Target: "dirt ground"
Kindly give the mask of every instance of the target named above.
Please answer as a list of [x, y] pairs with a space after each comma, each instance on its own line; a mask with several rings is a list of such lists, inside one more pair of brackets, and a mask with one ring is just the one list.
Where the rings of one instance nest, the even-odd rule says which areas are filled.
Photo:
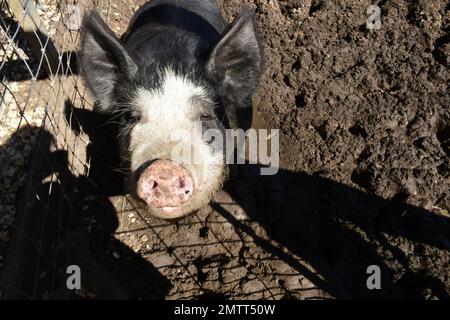
[[[299, 218], [299, 225], [292, 224], [294, 250], [317, 268], [324, 268], [335, 277], [338, 289], [353, 297], [359, 297], [352, 290], [364, 261], [380, 261], [391, 277], [389, 287], [401, 290], [400, 296], [429, 298], [439, 292], [448, 298], [450, 279], [449, 231], [450, 183], [449, 169], [450, 143], [450, 92], [449, 88], [450, 46], [450, 1], [409, 1], [255, 1], [266, 54], [267, 68], [259, 96], [254, 100], [258, 124], [281, 129], [281, 166], [284, 170], [308, 175], [308, 179], [321, 185], [314, 196], [318, 202], [308, 200], [309, 204], [300, 204], [305, 196], [293, 194], [290, 200], [300, 208], [316, 217]], [[382, 15], [381, 30], [365, 29], [367, 6], [378, 3]], [[313, 223], [326, 220], [339, 230], [333, 231], [327, 225], [304, 226], [311, 218]], [[288, 189], [302, 190], [302, 178], [293, 180]], [[233, 14], [242, 1], [236, 1], [236, 5], [223, 6], [228, 14]], [[276, 237], [285, 238], [282, 223], [277, 226]], [[310, 246], [308, 254], [303, 255], [301, 241], [307, 241]]]
[[[86, 152], [90, 167], [85, 175], [77, 175], [67, 169], [69, 150], [57, 153], [52, 146], [52, 134], [43, 133], [41, 143], [48, 153], [45, 157], [63, 164], [35, 172], [40, 181], [56, 170], [60, 187], [53, 186], [51, 199], [70, 198], [68, 202], [47, 200], [45, 209], [37, 203], [34, 212], [68, 212], [77, 217], [64, 227], [64, 237], [49, 236], [51, 245], [39, 247], [41, 256], [57, 256], [56, 275], [51, 275], [49, 266], [36, 266], [41, 298], [55, 298], [214, 299], [218, 298], [239, 299], [448, 299], [450, 295], [450, 14], [450, 2], [441, 0], [419, 1], [394, 0], [386, 1], [303, 0], [299, 1], [253, 0], [222, 0], [221, 8], [230, 21], [244, 4], [256, 5], [256, 19], [264, 48], [266, 69], [254, 102], [254, 128], [280, 128], [280, 173], [272, 178], [254, 175], [251, 167], [239, 167], [239, 178], [230, 181], [209, 207], [176, 223], [168, 223], [148, 216], [143, 208], [121, 192], [121, 176], [115, 170], [113, 142], [104, 118], [82, 108], [82, 99], [67, 100], [65, 106], [72, 130], [79, 136], [85, 134], [89, 142]], [[86, 278], [83, 289], [75, 294], [64, 289], [64, 267], [68, 264], [80, 264]], [[366, 30], [367, 8], [376, 3], [381, 9], [381, 30]], [[381, 270], [381, 290], [367, 290], [367, 267], [377, 265]], [[51, 185], [48, 181], [36, 186], [41, 202]]]
[[[311, 247], [309, 262], [314, 261], [336, 277], [336, 285], [355, 298], [351, 288], [358, 277], [358, 261], [351, 265], [350, 255], [362, 262], [373, 253], [367, 261], [380, 260], [391, 274], [392, 286], [405, 291], [399, 295], [410, 297], [430, 297], [438, 291], [448, 297], [450, 281], [449, 231], [450, 181], [449, 171], [450, 141], [450, 93], [449, 89], [450, 45], [450, 3], [446, 1], [395, 1], [266, 1], [255, 1], [266, 53], [267, 69], [259, 96], [254, 100], [259, 125], [281, 128], [281, 167], [285, 170], [308, 175], [322, 185], [315, 196], [317, 200], [305, 205], [300, 203], [304, 196], [293, 194], [291, 201], [315, 217], [307, 217], [304, 222], [326, 220], [341, 230], [329, 232], [328, 226], [308, 226], [292, 224], [293, 234], [300, 234], [293, 241], [300, 256], [305, 238]], [[367, 30], [365, 9], [372, 4], [378, 4], [382, 14], [381, 30]], [[240, 5], [229, 5], [225, 11], [232, 15]], [[279, 224], [275, 233], [284, 238], [283, 224]], [[367, 242], [361, 246], [355, 244], [353, 236]], [[301, 191], [304, 186], [288, 186]], [[359, 191], [366, 195], [361, 201]], [[402, 204], [424, 209], [416, 210]], [[373, 200], [381, 206], [373, 206]], [[303, 179], [293, 179], [294, 183]]]

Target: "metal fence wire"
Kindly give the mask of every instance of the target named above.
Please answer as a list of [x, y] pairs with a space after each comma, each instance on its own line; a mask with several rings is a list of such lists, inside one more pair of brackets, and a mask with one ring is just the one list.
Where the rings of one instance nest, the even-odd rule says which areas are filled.
[[[86, 10], [95, 7], [115, 33], [122, 35], [132, 15], [144, 1], [10, 0], [0, 0], [0, 26], [0, 92], [0, 174], [0, 268], [1, 272], [0, 297], [4, 299], [23, 298], [30, 299], [161, 298], [168, 299], [212, 297], [268, 299], [321, 297], [323, 293], [291, 266], [297, 263], [307, 272], [314, 274], [310, 267], [285, 249], [269, 239], [258, 225], [248, 220], [242, 207], [238, 205], [225, 193], [219, 194], [216, 206], [210, 206], [177, 223], [167, 223], [149, 216], [126, 195], [122, 195], [120, 173], [115, 170], [115, 153], [110, 141], [108, 120], [93, 112], [93, 100], [83, 83], [77, 68], [77, 53], [81, 18]], [[67, 286], [67, 267], [73, 265], [80, 266], [82, 289], [70, 290]]]

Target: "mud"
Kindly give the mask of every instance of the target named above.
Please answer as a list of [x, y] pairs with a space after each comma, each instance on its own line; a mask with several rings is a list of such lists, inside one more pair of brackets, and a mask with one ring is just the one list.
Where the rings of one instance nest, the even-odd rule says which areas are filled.
[[[265, 47], [267, 68], [259, 95], [255, 100], [256, 126], [281, 128], [281, 165], [284, 170], [306, 174], [326, 182], [328, 186], [319, 190], [316, 203], [310, 201], [305, 210], [317, 215], [327, 215], [326, 219], [347, 230], [348, 234], [367, 241], [367, 247], [352, 248], [356, 243], [340, 233], [336, 239], [326, 226], [291, 226], [299, 235], [293, 242], [302, 247], [299, 242], [308, 238], [302, 231], [317, 230], [316, 239], [309, 239], [318, 265], [326, 265], [347, 288], [353, 282], [345, 256], [349, 250], [355, 250], [355, 258], [375, 254], [392, 274], [393, 283], [405, 283], [412, 288], [399, 295], [427, 297], [428, 287], [434, 281], [449, 291], [449, 238], [448, 234], [450, 197], [449, 156], [450, 95], [449, 90], [449, 43], [450, 3], [446, 1], [395, 1], [255, 1], [262, 38]], [[367, 6], [378, 3], [382, 19], [381, 30], [366, 30]], [[304, 207], [304, 195], [294, 193], [290, 200], [300, 208]], [[422, 242], [424, 233], [439, 244], [439, 248]], [[241, 2], [223, 7], [232, 16]], [[421, 214], [404, 208], [404, 203], [423, 210]], [[384, 209], [373, 207], [373, 200], [383, 204]], [[366, 200], [353, 196], [361, 191]], [[331, 253], [343, 258], [328, 258]], [[279, 224], [279, 234], [286, 233]], [[437, 222], [426, 226], [431, 219]], [[305, 188], [291, 185], [291, 189]]]
[[[442, 1], [386, 1], [378, 3], [382, 13], [381, 30], [366, 30], [368, 1], [237, 1], [223, 1], [222, 8], [230, 20], [244, 4], [256, 5], [257, 20], [265, 53], [266, 70], [258, 94], [254, 100], [254, 128], [280, 128], [281, 170], [277, 176], [264, 178], [243, 172], [238, 179], [231, 182], [211, 207], [159, 234], [159, 242], [168, 242], [163, 247], [175, 248], [173, 257], [144, 248], [154, 265], [171, 265], [170, 279], [184, 279], [169, 291], [169, 298], [190, 297], [178, 292], [189, 288], [191, 296], [221, 296], [231, 298], [418, 298], [423, 299], [448, 298], [450, 287], [450, 264], [449, 211], [450, 202], [449, 151], [450, 100], [449, 87], [449, 4]], [[382, 274], [382, 290], [367, 290], [367, 268], [370, 264], [380, 266]], [[131, 236], [123, 242], [142, 249], [142, 238]], [[188, 267], [176, 274], [172, 267], [179, 264]], [[153, 246], [158, 239], [145, 237]]]
[[[450, 2], [441, 0], [423, 1], [327, 1], [225, 0], [220, 2], [226, 16], [230, 21], [244, 4], [256, 6], [256, 19], [264, 48], [266, 69], [254, 102], [254, 128], [280, 128], [281, 167], [278, 175], [262, 177], [255, 173], [254, 166], [239, 166], [234, 177], [206, 208], [183, 220], [169, 223], [148, 216], [142, 206], [123, 194], [114, 145], [114, 138], [106, 119], [84, 107], [84, 100], [67, 98], [65, 110], [70, 127], [78, 135], [87, 134], [89, 167], [84, 175], [77, 175], [66, 169], [70, 153], [59, 152], [58, 178], [61, 187], [54, 186], [52, 197], [70, 198], [69, 204], [42, 200], [49, 187], [46, 183], [37, 188], [40, 200], [54, 208], [38, 208], [34, 211], [71, 212], [75, 217], [57, 246], [41, 247], [42, 252], [58, 256], [58, 273], [48, 286], [51, 267], [36, 267], [43, 298], [94, 298], [177, 299], [184, 298], [207, 299], [350, 299], [448, 299], [450, 294], [450, 95], [449, 90], [450, 28]], [[77, 264], [87, 271], [84, 289], [76, 293], [65, 290], [64, 267], [68, 264]], [[381, 30], [368, 30], [366, 8], [375, 3], [381, 8]], [[381, 290], [369, 290], [367, 286], [367, 267], [377, 265], [381, 271]], [[51, 135], [43, 134], [44, 148], [54, 158]], [[40, 181], [50, 173], [44, 168], [34, 181]]]

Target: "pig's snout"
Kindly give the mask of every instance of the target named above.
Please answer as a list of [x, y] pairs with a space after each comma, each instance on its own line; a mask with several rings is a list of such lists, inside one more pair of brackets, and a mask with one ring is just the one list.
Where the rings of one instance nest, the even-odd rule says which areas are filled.
[[147, 167], [140, 176], [137, 183], [137, 194], [150, 207], [161, 209], [165, 211], [173, 211], [189, 201], [194, 192], [194, 181], [189, 171], [180, 165], [168, 160], [157, 160]]

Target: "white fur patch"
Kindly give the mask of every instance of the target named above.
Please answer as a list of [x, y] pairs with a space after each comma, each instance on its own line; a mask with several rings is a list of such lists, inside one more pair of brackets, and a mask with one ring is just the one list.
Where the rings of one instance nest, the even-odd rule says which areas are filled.
[[201, 113], [202, 104], [210, 104], [206, 89], [196, 85], [184, 77], [177, 75], [171, 70], [166, 70], [162, 86], [153, 90], [139, 89], [135, 103], [140, 110], [142, 116], [138, 124], [132, 129], [130, 145], [132, 170], [136, 170], [142, 164], [150, 160], [160, 158], [171, 159], [172, 149], [178, 143], [172, 139], [174, 132], [183, 131], [190, 134], [183, 134], [180, 138], [188, 145], [195, 146], [201, 162], [206, 164], [217, 163], [219, 159], [211, 159], [222, 155], [211, 155], [211, 149], [202, 139], [201, 125], [196, 127], [195, 123]]
[[132, 165], [133, 170], [146, 161], [160, 157], [167, 158], [170, 154], [167, 149], [171, 147], [170, 142], [171, 135], [174, 130], [181, 129], [190, 130], [196, 113], [193, 97], [206, 97], [206, 90], [193, 84], [193, 83], [184, 77], [176, 75], [169, 69], [165, 71], [163, 83], [161, 87], [150, 90], [142, 88], [138, 90], [135, 103], [141, 112], [141, 118], [139, 122], [133, 129], [131, 135], [131, 145], [130, 145]]
[[137, 98], [137, 102], [142, 112], [142, 122], [150, 121], [154, 125], [159, 126], [163, 126], [168, 123], [172, 128], [174, 123], [185, 122], [190, 116], [193, 110], [193, 98], [198, 97], [206, 99], [207, 95], [206, 89], [198, 86], [194, 84], [189, 80], [182, 76], [177, 75], [170, 69], [165, 71], [163, 84], [161, 88], [157, 88], [153, 90], [142, 89], [138, 90]]

